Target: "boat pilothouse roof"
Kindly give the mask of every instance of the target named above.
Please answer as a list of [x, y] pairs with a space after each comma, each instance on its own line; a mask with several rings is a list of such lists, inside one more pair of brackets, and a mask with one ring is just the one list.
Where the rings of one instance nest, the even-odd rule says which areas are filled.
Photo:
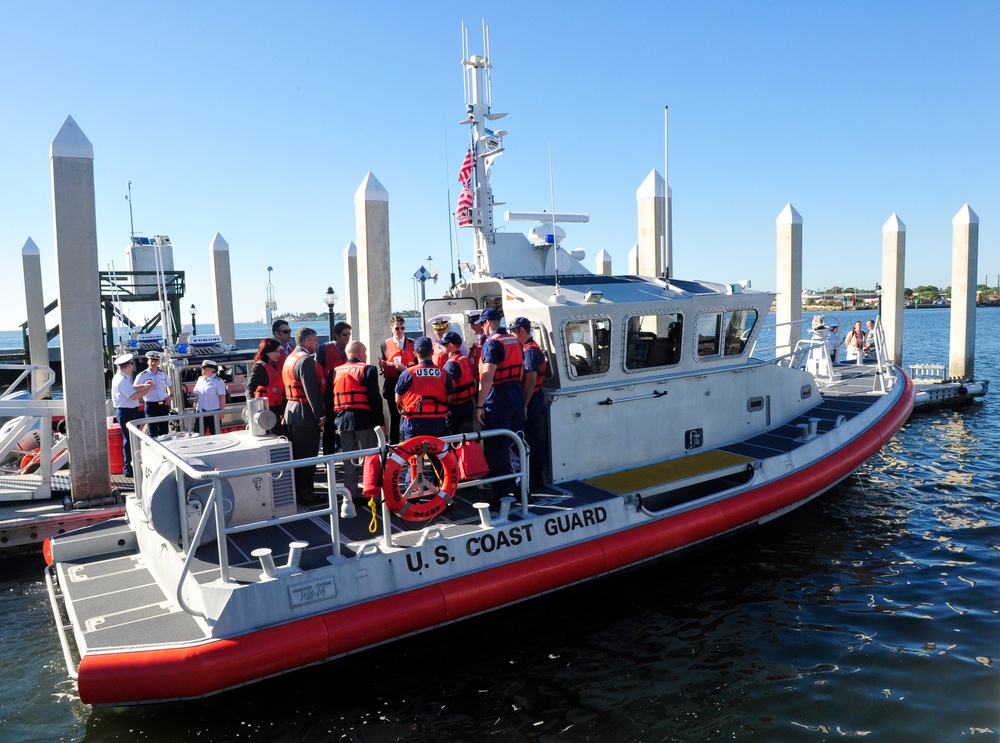
[[[484, 57], [465, 57], [476, 191], [467, 215], [476, 235], [476, 270], [441, 299], [425, 302], [425, 316], [449, 313], [456, 327], [465, 329], [464, 309], [493, 307], [530, 320], [552, 370], [542, 387], [544, 452], [549, 456], [542, 487], [528, 485], [533, 453], [518, 434], [504, 429], [411, 440], [366, 450], [295, 460], [288, 440], [267, 434], [257, 405], [247, 404], [248, 429], [207, 437], [185, 433], [154, 439], [129, 423], [140, 465], [126, 517], [47, 541], [47, 585], [67, 666], [84, 703], [116, 705], [204, 696], [391, 641], [412, 642], [415, 634], [671, 554], [768, 522], [835, 486], [880, 449], [907, 419], [913, 404], [913, 384], [880, 353], [875, 363], [831, 366], [823, 338], [801, 342], [781, 359], [762, 361], [754, 352], [773, 295], [741, 284], [589, 274], [543, 218], [534, 238], [494, 230], [487, 168], [502, 150], [502, 132], [490, 132], [488, 41]], [[523, 468], [507, 476], [469, 473], [459, 466], [459, 446], [508, 440]], [[356, 508], [339, 479], [346, 459], [360, 456], [379, 474], [367, 508]], [[312, 509], [297, 504], [293, 469], [321, 465], [315, 488], [328, 499]], [[489, 501], [491, 484], [505, 478], [517, 483], [519, 497]]]

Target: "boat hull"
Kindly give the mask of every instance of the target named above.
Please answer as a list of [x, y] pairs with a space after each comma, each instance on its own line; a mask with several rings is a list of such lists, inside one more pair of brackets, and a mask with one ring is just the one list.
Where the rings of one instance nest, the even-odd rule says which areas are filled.
[[[537, 554], [492, 565], [475, 571], [437, 581], [429, 577], [424, 585], [263, 628], [182, 646], [85, 652], [78, 667], [78, 687], [82, 702], [98, 705], [117, 705], [202, 697], [381, 644], [659, 558], [766, 522], [813, 499], [843, 480], [875, 453], [904, 425], [914, 405], [914, 384], [899, 371], [901, 391], [879, 418], [833, 453], [783, 477], [774, 478], [727, 497], [622, 528], [561, 546], [551, 546], [558, 534], [536, 539]], [[600, 503], [590, 507], [587, 527], [599, 528], [603, 522]]]

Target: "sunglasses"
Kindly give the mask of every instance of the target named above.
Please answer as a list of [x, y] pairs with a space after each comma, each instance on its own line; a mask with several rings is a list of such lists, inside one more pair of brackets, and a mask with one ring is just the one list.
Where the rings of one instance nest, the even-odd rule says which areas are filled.
[[288, 329], [282, 329], [277, 331], [280, 334], [290, 334], [292, 330]]

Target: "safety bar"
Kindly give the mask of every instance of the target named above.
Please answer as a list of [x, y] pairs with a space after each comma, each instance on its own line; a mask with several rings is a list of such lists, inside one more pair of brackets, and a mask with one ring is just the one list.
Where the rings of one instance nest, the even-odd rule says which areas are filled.
[[[183, 596], [183, 587], [196, 551], [211, 517], [215, 518], [221, 582], [230, 582], [227, 536], [271, 526], [326, 516], [330, 518], [332, 556], [340, 557], [341, 547], [337, 498], [343, 496], [348, 502], [352, 494], [343, 486], [337, 484], [334, 464], [345, 460], [383, 454], [389, 446], [381, 429], [376, 429], [377, 447], [310, 458], [224, 470], [195, 470], [179, 456], [141, 429], [145, 423], [201, 415], [197, 413], [187, 413], [180, 416], [167, 416], [130, 421], [126, 427], [134, 443], [140, 442], [156, 448], [165, 460], [172, 462], [177, 468], [178, 505], [181, 525], [186, 523], [185, 506], [188, 494], [195, 489], [211, 487], [193, 536], [189, 538], [187, 528], [180, 529], [185, 559], [177, 581], [175, 594], [180, 607], [191, 615], [205, 617], [204, 613], [188, 605]], [[325, 508], [227, 528], [221, 501], [222, 481], [241, 476], [282, 472], [309, 465], [326, 466], [330, 500]], [[457, 444], [500, 436], [511, 438], [520, 457], [521, 470], [508, 474], [462, 483], [458, 487], [471, 487], [520, 477], [521, 511], [525, 516], [529, 515], [527, 478], [522, 475], [528, 471], [530, 453], [524, 441], [516, 432], [504, 429], [440, 437], [446, 443]], [[393, 546], [390, 523], [391, 513], [383, 501], [384, 544], [388, 547]], [[184, 474], [198, 484], [185, 489]], [[141, 479], [141, 466], [135, 476]]]
[[55, 565], [47, 565], [44, 571], [47, 589], [63, 654], [69, 676], [75, 681], [78, 677], [78, 672], [74, 662], [66, 633], [66, 629], [71, 626], [63, 623], [61, 619], [63, 615], [55, 591], [54, 581], [52, 576], [55, 569]]

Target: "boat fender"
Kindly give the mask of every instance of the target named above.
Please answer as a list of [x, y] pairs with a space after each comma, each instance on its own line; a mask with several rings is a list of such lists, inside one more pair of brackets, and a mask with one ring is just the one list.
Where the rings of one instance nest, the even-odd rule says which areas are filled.
[[[393, 447], [384, 467], [382, 491], [386, 503], [390, 510], [404, 520], [414, 522], [426, 521], [441, 512], [453, 502], [459, 479], [459, 459], [450, 445], [433, 436], [417, 436]], [[435, 485], [421, 474], [413, 475], [421, 480], [419, 484], [420, 491], [407, 496], [407, 491], [414, 486], [406, 487], [401, 480], [403, 472], [414, 472], [421, 467], [425, 455], [429, 459], [439, 483]]]

